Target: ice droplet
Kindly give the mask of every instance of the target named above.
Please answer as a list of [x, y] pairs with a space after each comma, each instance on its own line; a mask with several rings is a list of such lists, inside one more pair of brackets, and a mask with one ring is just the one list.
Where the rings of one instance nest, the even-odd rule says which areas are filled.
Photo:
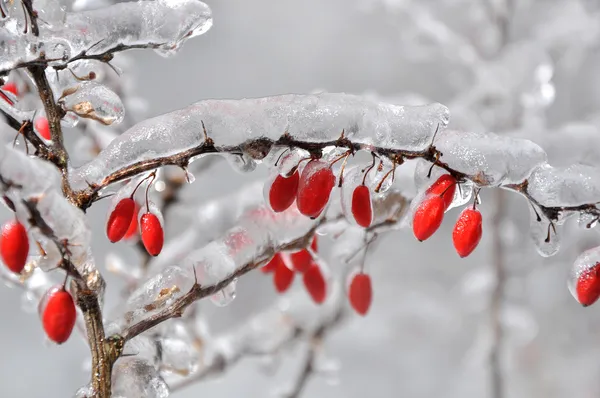
[[536, 248], [539, 254], [544, 257], [549, 257], [555, 255], [558, 251], [560, 247], [560, 236], [555, 224], [548, 219], [539, 209], [535, 209], [533, 205], [529, 205], [530, 217], [530, 235], [536, 246]]
[[347, 168], [345, 172], [342, 186], [340, 190], [342, 212], [347, 220], [353, 225], [357, 225], [357, 224], [352, 212], [352, 199], [355, 188], [362, 184], [363, 176], [363, 172], [361, 174], [362, 166], [358, 165], [354, 165], [354, 166]]
[[468, 180], [464, 182], [457, 185], [452, 203], [450, 205], [447, 209], [446, 212], [453, 208], [462, 206], [470, 201], [473, 193], [473, 189], [474, 185], [471, 181]]
[[195, 349], [194, 342], [194, 338], [188, 330], [184, 322], [171, 322], [168, 330], [165, 331], [165, 336], [160, 341], [160, 345], [162, 349], [162, 368], [180, 375], [185, 375], [197, 370], [200, 353]]
[[155, 369], [147, 361], [131, 357], [121, 358], [116, 363], [113, 369], [112, 391], [113, 395], [121, 395], [125, 397], [164, 398], [169, 397], [169, 390], [167, 385]]
[[300, 149], [293, 149], [286, 154], [281, 157], [277, 166], [280, 175], [286, 177], [290, 175], [292, 170], [298, 167], [301, 160], [309, 157], [309, 153], [307, 151]]
[[585, 229], [594, 228], [598, 223], [599, 219], [597, 215], [582, 212], [579, 214], [578, 221], [578, 226], [582, 228], [587, 228]]
[[87, 82], [80, 85], [76, 92], [64, 98], [65, 108], [75, 113], [80, 117], [93, 119], [106, 125], [117, 124], [123, 121], [125, 111], [124, 106], [117, 94], [105, 86], [94, 82]]
[[234, 170], [242, 174], [254, 171], [258, 163], [246, 154], [227, 154], [223, 156]]
[[236, 291], [237, 277], [227, 286], [210, 297], [210, 301], [215, 305], [219, 307], [223, 307], [228, 305], [235, 299], [236, 295]]
[[79, 388], [76, 392], [74, 396], [74, 398], [90, 398], [94, 396], [95, 392], [91, 385], [88, 384]]

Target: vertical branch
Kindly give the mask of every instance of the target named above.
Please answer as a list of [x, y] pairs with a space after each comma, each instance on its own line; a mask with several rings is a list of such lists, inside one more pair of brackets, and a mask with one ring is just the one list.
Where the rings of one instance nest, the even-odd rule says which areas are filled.
[[112, 367], [122, 350], [123, 344], [118, 341], [106, 341], [104, 331], [101, 312], [96, 295], [91, 291], [76, 283], [75, 285], [77, 304], [83, 312], [90, 351], [91, 352], [92, 368], [91, 384], [94, 392], [94, 398], [109, 398], [111, 395], [111, 379]]
[[[92, 371], [91, 382], [94, 392], [94, 398], [109, 398], [111, 394], [111, 380], [112, 366], [121, 353], [123, 345], [122, 340], [106, 340], [105, 338], [101, 311], [97, 295], [80, 280], [74, 282], [74, 286], [76, 301], [84, 316], [88, 341], [92, 359]], [[40, 98], [44, 106], [51, 134], [52, 144], [50, 150], [53, 154], [54, 164], [60, 169], [62, 176], [62, 185], [63, 193], [74, 205], [78, 205], [78, 201], [71, 188], [68, 179], [68, 154], [64, 146], [61, 125], [61, 121], [65, 114], [64, 110], [56, 103], [52, 89], [47, 79], [44, 66], [30, 66], [28, 70], [36, 84]]]
[[63, 140], [62, 131], [60, 122], [65, 113], [56, 103], [52, 90], [46, 76], [44, 67], [40, 66], [31, 66], [28, 69], [35, 82], [47, 116], [53, 144], [53, 149], [60, 160], [58, 166], [62, 169], [67, 167], [68, 155], [64, 147]]
[[491, 229], [492, 233], [492, 264], [494, 268], [496, 284], [492, 293], [490, 310], [492, 334], [492, 346], [489, 357], [490, 379], [490, 398], [504, 398], [504, 385], [501, 364], [501, 356], [503, 344], [503, 330], [501, 320], [501, 313], [503, 305], [504, 293], [504, 287], [506, 279], [504, 250], [501, 233], [501, 223], [505, 215], [505, 203], [504, 192], [500, 189], [495, 192], [495, 211], [492, 221]]

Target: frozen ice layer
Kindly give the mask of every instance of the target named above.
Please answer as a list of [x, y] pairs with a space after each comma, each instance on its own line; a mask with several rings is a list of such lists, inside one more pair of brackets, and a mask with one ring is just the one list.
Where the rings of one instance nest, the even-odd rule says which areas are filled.
[[[261, 98], [236, 100], [210, 100], [202, 101], [185, 108], [138, 123], [112, 142], [96, 159], [76, 170], [74, 181], [86, 180], [92, 183], [99, 183], [109, 174], [140, 161], [172, 155], [197, 147], [204, 142], [203, 123], [217, 147], [243, 145], [246, 141], [264, 137], [277, 141], [286, 131], [296, 139], [309, 142], [325, 142], [337, 140], [343, 131], [348, 139], [360, 144], [413, 151], [423, 150], [428, 147], [437, 128], [443, 129], [449, 119], [448, 109], [440, 104], [410, 107], [382, 103], [352, 95], [324, 93], [315, 95], [285, 95]], [[241, 162], [240, 169], [250, 169], [252, 153], [242, 153], [243, 157], [235, 155], [236, 161]]]
[[558, 207], [577, 206], [585, 204], [591, 204], [600, 202], [600, 168], [586, 165], [576, 164], [565, 168], [553, 167], [547, 164], [544, 164], [534, 170], [528, 180], [527, 192], [540, 204], [547, 207]]
[[12, 68], [20, 62], [31, 61], [38, 58], [43, 50], [47, 59], [57, 59], [58, 64], [85, 51], [87, 55], [96, 55], [121, 46], [139, 46], [152, 48], [164, 57], [175, 53], [187, 39], [203, 34], [212, 27], [212, 16], [210, 8], [204, 3], [198, 0], [156, 0], [120, 3], [88, 11], [66, 13], [64, 23], [52, 25], [40, 24], [40, 33], [39, 38], [29, 35], [23, 35], [19, 29], [6, 30], [0, 34], [0, 41], [10, 44], [0, 47], [0, 71]]
[[543, 149], [536, 144], [528, 140], [515, 138], [491, 133], [476, 133], [453, 131], [445, 131], [438, 135], [435, 144], [436, 148], [443, 153], [441, 161], [450, 165], [453, 169], [463, 173], [480, 186], [494, 186], [519, 183], [529, 176], [534, 168], [546, 162], [547, 157]]

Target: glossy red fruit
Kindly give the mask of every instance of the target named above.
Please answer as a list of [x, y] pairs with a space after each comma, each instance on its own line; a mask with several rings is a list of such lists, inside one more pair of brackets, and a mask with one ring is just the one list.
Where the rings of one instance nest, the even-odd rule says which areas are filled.
[[476, 209], [466, 208], [460, 215], [454, 227], [452, 236], [454, 245], [455, 248], [460, 257], [464, 258], [473, 252], [477, 246], [482, 236], [482, 217], [480, 212]]
[[43, 327], [49, 339], [59, 344], [63, 343], [68, 340], [72, 332], [76, 319], [76, 308], [72, 296], [61, 286], [52, 288], [47, 294], [41, 304], [40, 312]]
[[372, 223], [373, 215], [370, 192], [368, 187], [364, 185], [361, 185], [356, 187], [353, 193], [351, 210], [355, 220], [356, 220], [357, 224], [367, 229]]
[[596, 263], [596, 264], [581, 274], [577, 280], [576, 287], [577, 300], [584, 306], [588, 306], [594, 304], [600, 296], [600, 263]]
[[313, 300], [318, 304], [324, 303], [326, 296], [326, 282], [320, 268], [317, 264], [313, 262], [303, 275], [303, 281], [306, 289]]
[[419, 241], [423, 241], [429, 238], [435, 233], [442, 223], [445, 209], [444, 200], [441, 195], [433, 195], [425, 198], [419, 205], [414, 215], [413, 222], [413, 231], [414, 235]]
[[19, 94], [17, 86], [14, 82], [8, 82], [1, 87], [2, 90], [9, 92], [15, 95], [15, 96], [19, 96]]
[[348, 292], [349, 301], [353, 309], [359, 314], [365, 316], [369, 309], [372, 301], [372, 288], [370, 276], [361, 272], [356, 274], [351, 281]]
[[164, 241], [164, 234], [162, 226], [157, 216], [151, 213], [146, 213], [142, 215], [140, 222], [141, 236], [144, 246], [149, 254], [153, 256], [158, 256], [162, 249]]
[[283, 263], [283, 261], [282, 257], [280, 253], [276, 253], [272, 259], [265, 265], [261, 268], [261, 272], [266, 273], [270, 273], [275, 271], [277, 267], [280, 262]]
[[138, 229], [138, 214], [140, 209], [139, 205], [135, 202], [134, 213], [133, 211], [133, 216], [128, 229], [124, 236], [124, 239], [128, 240], [133, 238], [137, 233]]
[[449, 174], [444, 174], [437, 179], [426, 191], [426, 195], [443, 195], [445, 205], [444, 210], [448, 209], [452, 202], [455, 194], [457, 182], [453, 176]]
[[132, 222], [134, 215], [136, 203], [132, 198], [123, 198], [117, 204], [110, 215], [107, 224], [106, 234], [109, 240], [114, 243], [121, 240], [126, 234]]
[[[294, 269], [299, 272], [303, 273], [309, 268], [313, 261], [313, 259], [310, 253], [307, 249], [303, 249], [303, 250], [293, 253], [290, 256], [291, 261]], [[317, 237], [318, 236], [314, 235], [311, 245], [312, 251], [316, 253], [318, 251], [317, 242]]]
[[274, 212], [283, 212], [291, 206], [296, 198], [300, 177], [299, 172], [296, 170], [292, 175], [286, 178], [278, 174], [272, 183], [269, 192], [269, 203]]
[[2, 228], [0, 243], [0, 254], [3, 262], [10, 270], [16, 273], [20, 273], [25, 266], [29, 250], [29, 241], [26, 229], [19, 221], [11, 221], [4, 224]]
[[305, 167], [300, 178], [296, 201], [297, 206], [300, 213], [312, 218], [318, 217], [328, 203], [332, 189], [334, 188], [336, 179], [331, 169], [329, 164], [318, 160], [312, 160]]
[[51, 140], [51, 135], [49, 125], [49, 123], [46, 117], [38, 117], [34, 123], [34, 126], [40, 136], [47, 140]]
[[278, 261], [274, 272], [273, 279], [274, 284], [276, 289], [279, 293], [283, 293], [288, 290], [292, 283], [295, 275], [293, 271], [287, 267], [283, 261]]

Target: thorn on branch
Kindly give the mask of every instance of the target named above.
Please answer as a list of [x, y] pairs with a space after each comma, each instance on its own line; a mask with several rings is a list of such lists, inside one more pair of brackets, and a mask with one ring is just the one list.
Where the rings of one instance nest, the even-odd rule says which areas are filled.
[[214, 141], [209, 137], [203, 120], [201, 120], [201, 124], [203, 129], [204, 139], [204, 146], [214, 147]]

